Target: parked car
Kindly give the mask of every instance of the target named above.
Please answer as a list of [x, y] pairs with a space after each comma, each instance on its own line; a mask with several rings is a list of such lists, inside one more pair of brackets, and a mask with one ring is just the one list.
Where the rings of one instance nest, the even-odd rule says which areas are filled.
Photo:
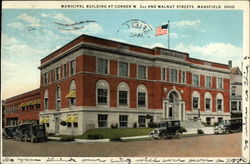
[[13, 138], [13, 133], [15, 132], [16, 128], [16, 126], [6, 126], [3, 130], [3, 138], [8, 139], [9, 138]]
[[159, 128], [155, 129], [151, 132], [150, 132], [149, 136], [154, 139], [160, 139], [171, 138], [175, 137], [178, 138], [182, 136], [182, 133], [180, 125], [180, 121], [178, 120], [174, 121], [163, 121], [159, 123]]
[[31, 141], [33, 143], [37, 141], [38, 142], [43, 141], [47, 141], [47, 138], [45, 126], [44, 124], [40, 125], [41, 124], [32, 125], [34, 124], [21, 124], [17, 126], [17, 129], [15, 133], [14, 134], [14, 140], [25, 141]]
[[242, 131], [242, 119], [240, 118], [237, 119], [225, 120], [218, 124], [220, 125], [216, 126], [215, 126], [214, 130], [214, 134], [222, 134], [220, 133], [224, 134], [233, 132]]

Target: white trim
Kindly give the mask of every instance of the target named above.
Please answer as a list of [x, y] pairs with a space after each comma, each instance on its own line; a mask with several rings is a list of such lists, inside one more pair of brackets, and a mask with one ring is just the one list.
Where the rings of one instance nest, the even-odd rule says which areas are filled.
[[[130, 105], [130, 90], [129, 85], [125, 82], [120, 82], [117, 87], [117, 106], [122, 107], [129, 107]], [[127, 95], [127, 105], [120, 105], [119, 102], [119, 91], [127, 91], [128, 92]]]
[[[195, 87], [200, 87], [200, 74], [192, 73], [192, 86]], [[197, 75], [198, 75], [198, 86], [196, 85], [194, 85], [194, 76]]]
[[[108, 106], [109, 108], [110, 104], [110, 87], [108, 81], [101, 79], [102, 80], [98, 80], [96, 83], [96, 106]], [[108, 90], [107, 97], [107, 104], [99, 104], [98, 101], [98, 89], [106, 89]]]
[[[224, 112], [224, 98], [222, 94], [221, 93], [217, 93], [216, 98], [216, 111], [220, 112]], [[221, 110], [218, 110], [218, 107], [217, 100], [220, 99], [222, 100], [221, 106]]]
[[[207, 75], [205, 75], [205, 87], [208, 88], [212, 88], [212, 77]], [[207, 86], [207, 77], [210, 77], [210, 86]]]
[[[192, 98], [191, 96], [192, 100], [191, 105], [191, 109], [195, 111], [198, 111], [198, 109], [201, 110], [200, 107], [201, 102], [200, 104], [201, 101], [200, 94], [198, 91], [194, 90], [192, 94]], [[198, 108], [196, 109], [193, 108], [193, 98], [196, 97], [198, 98]]]
[[[106, 75], [110, 74], [110, 59], [102, 56], [103, 57], [96, 57], [96, 73], [104, 75]], [[98, 72], [98, 59], [108, 60], [107, 61], [107, 73], [104, 73]]]
[[[224, 89], [224, 83], [223, 85], [224, 81], [224, 78], [220, 77], [216, 77], [216, 88], [219, 89]], [[218, 82], [219, 80], [217, 79], [222, 79], [222, 88], [219, 88], [218, 86]]]
[[[204, 111], [211, 112], [212, 112], [212, 111], [213, 105], [212, 107], [213, 101], [212, 103], [213, 99], [212, 101], [212, 96], [210, 92], [206, 92], [204, 95]], [[209, 99], [210, 99], [210, 110], [207, 110], [206, 105], [206, 98]]]
[[[117, 60], [117, 64], [118, 62], [117, 67], [117, 76], [120, 77], [126, 77], [126, 78], [130, 77], [130, 63], [123, 60]], [[127, 76], [121, 76], [119, 70], [120, 72], [120, 66], [119, 68], [120, 64], [119, 66], [120, 63], [124, 63], [128, 64], [128, 71], [127, 69], [128, 73], [127, 71]]]
[[[145, 108], [147, 109], [148, 107], [148, 92], [147, 87], [143, 84], [139, 84], [137, 87], [136, 97], [137, 107], [138, 108], [140, 109]], [[138, 105], [138, 95], [139, 91], [141, 93], [145, 93], [145, 106], [141, 107]]]
[[[149, 79], [148, 78], [148, 66], [143, 64], [136, 64], [137, 66], [137, 71], [136, 78], [145, 80]], [[146, 73], [145, 71], [145, 77], [146, 75], [145, 79], [144, 78], [140, 78], [139, 75], [139, 68], [138, 70], [139, 66], [143, 66], [147, 69], [145, 69]]]
[[[179, 70], [175, 68], [169, 68], [169, 82], [178, 83], [179, 83]], [[171, 72], [172, 70], [176, 70], [177, 74], [177, 81], [172, 81], [171, 76]]]

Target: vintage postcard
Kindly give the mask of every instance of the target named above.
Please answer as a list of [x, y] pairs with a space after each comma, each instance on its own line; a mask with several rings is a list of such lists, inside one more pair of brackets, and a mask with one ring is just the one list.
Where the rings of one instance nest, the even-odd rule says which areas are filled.
[[2, 13], [1, 52], [1, 123], [1, 163], [67, 163], [106, 164], [197, 163], [249, 163], [249, 138], [250, 134], [249, 85], [249, 1], [243, 1], [54, 1], [3, 1]]

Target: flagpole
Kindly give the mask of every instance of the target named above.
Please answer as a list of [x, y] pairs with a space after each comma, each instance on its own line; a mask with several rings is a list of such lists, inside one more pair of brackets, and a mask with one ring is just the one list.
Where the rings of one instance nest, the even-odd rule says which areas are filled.
[[168, 19], [168, 49], [170, 49], [170, 21]]

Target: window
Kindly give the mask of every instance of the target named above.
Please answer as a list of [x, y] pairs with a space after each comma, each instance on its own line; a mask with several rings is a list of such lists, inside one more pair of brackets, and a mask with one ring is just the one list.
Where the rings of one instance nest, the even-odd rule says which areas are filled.
[[123, 76], [127, 77], [128, 75], [128, 63], [120, 62], [119, 63], [119, 76]]
[[65, 63], [63, 66], [63, 73], [64, 79], [67, 75], [67, 65]]
[[60, 87], [57, 87], [56, 92], [56, 110], [60, 110], [61, 106], [61, 94]]
[[177, 70], [175, 69], [171, 69], [170, 72], [170, 81], [175, 82], [177, 82]]
[[233, 111], [237, 111], [237, 101], [232, 101], [231, 104], [231, 110]]
[[44, 84], [47, 84], [48, 82], [48, 72], [44, 73]]
[[96, 87], [97, 91], [96, 89], [96, 94], [97, 104], [102, 105], [108, 105], [109, 101], [109, 85], [107, 81], [103, 80], [99, 80], [97, 83]]
[[206, 98], [205, 100], [206, 104], [205, 102], [206, 108], [206, 110], [211, 110], [211, 106], [210, 105], [211, 99], [210, 98]]
[[60, 67], [56, 68], [56, 80], [59, 80], [60, 78]]
[[67, 99], [68, 97], [70, 104], [69, 102], [70, 107], [77, 105], [76, 104], [76, 88], [75, 81], [73, 80], [70, 85], [70, 91], [66, 96]]
[[218, 117], [218, 123], [222, 123], [223, 121], [223, 117]]
[[107, 99], [108, 93], [107, 95], [108, 90], [106, 89], [98, 89], [98, 103], [101, 104], [107, 104]]
[[69, 129], [72, 125], [72, 123], [71, 122], [67, 122], [67, 127], [69, 127]]
[[222, 79], [223, 78], [217, 78], [217, 88], [222, 89], [223, 88]]
[[146, 93], [144, 93], [138, 92], [138, 106], [141, 107], [145, 107], [146, 105], [145, 99], [146, 97]]
[[48, 90], [46, 88], [44, 95], [44, 110], [48, 110]]
[[211, 117], [206, 117], [206, 125], [209, 125], [207, 126], [211, 125]]
[[235, 94], [236, 90], [236, 86], [232, 86], [231, 89], [231, 95], [234, 96], [235, 96], [236, 92]]
[[78, 122], [73, 122], [73, 127], [76, 128], [78, 127]]
[[222, 99], [217, 99], [217, 110], [221, 111], [222, 109]]
[[186, 83], [186, 72], [184, 71], [182, 71], [182, 78], [181, 82], [184, 83]]
[[195, 86], [199, 86], [199, 75], [195, 74], [193, 76], [193, 85]]
[[49, 123], [46, 123], [46, 126], [47, 128], [51, 126], [50, 125]]
[[206, 76], [206, 87], [209, 87], [210, 89], [211, 85], [211, 77], [210, 76]]
[[74, 60], [73, 59], [70, 63], [70, 74], [72, 75], [76, 73], [76, 61]]
[[199, 97], [193, 97], [193, 109], [198, 109], [199, 107]]
[[138, 116], [138, 119], [139, 127], [146, 127], [146, 117], [144, 116]]
[[120, 127], [127, 127], [128, 123], [128, 115], [120, 115], [119, 117], [119, 121]]
[[52, 83], [54, 80], [54, 70], [51, 70], [50, 73], [50, 79]]
[[239, 101], [239, 111], [241, 111], [241, 101]]
[[138, 78], [145, 79], [146, 79], [146, 66], [138, 65]]
[[162, 75], [162, 80], [166, 80], [166, 69], [164, 68], [162, 68], [162, 73], [161, 71]]
[[119, 105], [127, 105], [128, 104], [127, 101], [128, 92], [126, 91], [119, 91]]
[[138, 107], [146, 107], [147, 105], [147, 90], [145, 86], [143, 85], [139, 85], [137, 88], [137, 103]]
[[109, 73], [108, 72], [108, 60], [104, 59], [98, 58], [98, 70], [97, 68], [98, 72], [98, 73], [105, 74]]
[[99, 114], [98, 117], [98, 127], [107, 127], [107, 121], [108, 115], [103, 115]]

